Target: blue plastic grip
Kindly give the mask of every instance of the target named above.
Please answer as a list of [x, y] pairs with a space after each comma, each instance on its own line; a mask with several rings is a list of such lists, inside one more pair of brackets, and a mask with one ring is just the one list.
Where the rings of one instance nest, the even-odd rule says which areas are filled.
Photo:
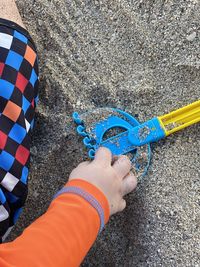
[[156, 117], [136, 127], [132, 128], [129, 132], [128, 136], [129, 142], [133, 144], [135, 146], [141, 146], [150, 143], [155, 142], [165, 137], [166, 135], [164, 130], [160, 124], [160, 123], [157, 117]]
[[74, 112], [72, 115], [72, 117], [75, 123], [78, 124], [78, 125], [83, 123], [83, 121], [81, 120], [78, 112]]

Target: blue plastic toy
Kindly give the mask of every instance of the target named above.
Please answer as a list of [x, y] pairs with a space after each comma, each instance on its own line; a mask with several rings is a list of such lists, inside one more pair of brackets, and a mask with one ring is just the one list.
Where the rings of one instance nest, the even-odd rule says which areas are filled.
[[[94, 158], [95, 152], [100, 146], [106, 147], [111, 150], [113, 155], [129, 154], [129, 155], [134, 166], [134, 170], [140, 175], [138, 176], [144, 175], [147, 171], [150, 161], [151, 150], [149, 144], [138, 148], [138, 144], [133, 143], [130, 137], [130, 133], [134, 131], [140, 124], [136, 119], [129, 114], [121, 110], [112, 108], [102, 108], [85, 113], [81, 114], [77, 113], [78, 112], [73, 113], [73, 119], [77, 126], [77, 133], [83, 137], [83, 142], [85, 146], [88, 150], [88, 154], [91, 159]], [[112, 131], [121, 130], [117, 135], [114, 131], [114, 136], [112, 132]], [[113, 136], [109, 137], [109, 134]]]
[[[93, 158], [99, 146], [107, 147], [112, 151], [113, 155], [129, 154], [133, 163], [134, 168], [140, 176], [146, 173], [150, 162], [150, 143], [155, 142], [161, 139], [196, 123], [200, 122], [200, 100], [199, 100], [186, 106], [161, 116], [149, 120], [141, 124], [133, 117], [129, 114], [118, 109], [107, 108], [98, 109], [79, 115], [76, 111], [73, 115], [74, 122], [78, 125], [77, 132], [84, 137], [83, 142], [85, 146], [89, 149], [89, 157]], [[120, 133], [115, 130], [121, 129]]]

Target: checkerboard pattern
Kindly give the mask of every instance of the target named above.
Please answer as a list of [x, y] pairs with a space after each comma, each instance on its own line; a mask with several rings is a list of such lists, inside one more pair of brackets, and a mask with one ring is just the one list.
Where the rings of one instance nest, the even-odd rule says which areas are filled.
[[27, 181], [29, 164], [30, 150], [30, 133], [34, 124], [34, 112], [38, 97], [38, 62], [36, 50], [34, 45], [29, 37], [17, 29], [12, 28], [5, 25], [0, 25], [0, 239], [5, 237], [17, 220], [27, 197]]

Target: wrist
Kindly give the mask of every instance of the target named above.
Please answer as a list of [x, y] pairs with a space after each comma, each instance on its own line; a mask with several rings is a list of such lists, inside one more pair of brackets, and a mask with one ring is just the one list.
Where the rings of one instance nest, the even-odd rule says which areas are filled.
[[99, 216], [100, 220], [100, 231], [101, 231], [105, 224], [108, 222], [110, 213], [108, 200], [101, 190], [100, 191], [97, 187], [90, 183], [84, 180], [80, 179], [73, 179], [68, 182], [67, 183], [64, 188], [63, 188], [56, 194], [54, 198], [55, 198], [62, 194], [74, 194], [78, 195], [88, 202], [94, 208], [95, 208]]

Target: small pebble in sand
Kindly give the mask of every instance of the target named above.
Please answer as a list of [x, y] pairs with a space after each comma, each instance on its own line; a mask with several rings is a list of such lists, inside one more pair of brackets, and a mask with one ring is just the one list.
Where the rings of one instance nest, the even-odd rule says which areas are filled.
[[187, 35], [186, 39], [189, 41], [193, 41], [196, 37], [197, 33], [195, 32], [190, 33], [192, 34]]

